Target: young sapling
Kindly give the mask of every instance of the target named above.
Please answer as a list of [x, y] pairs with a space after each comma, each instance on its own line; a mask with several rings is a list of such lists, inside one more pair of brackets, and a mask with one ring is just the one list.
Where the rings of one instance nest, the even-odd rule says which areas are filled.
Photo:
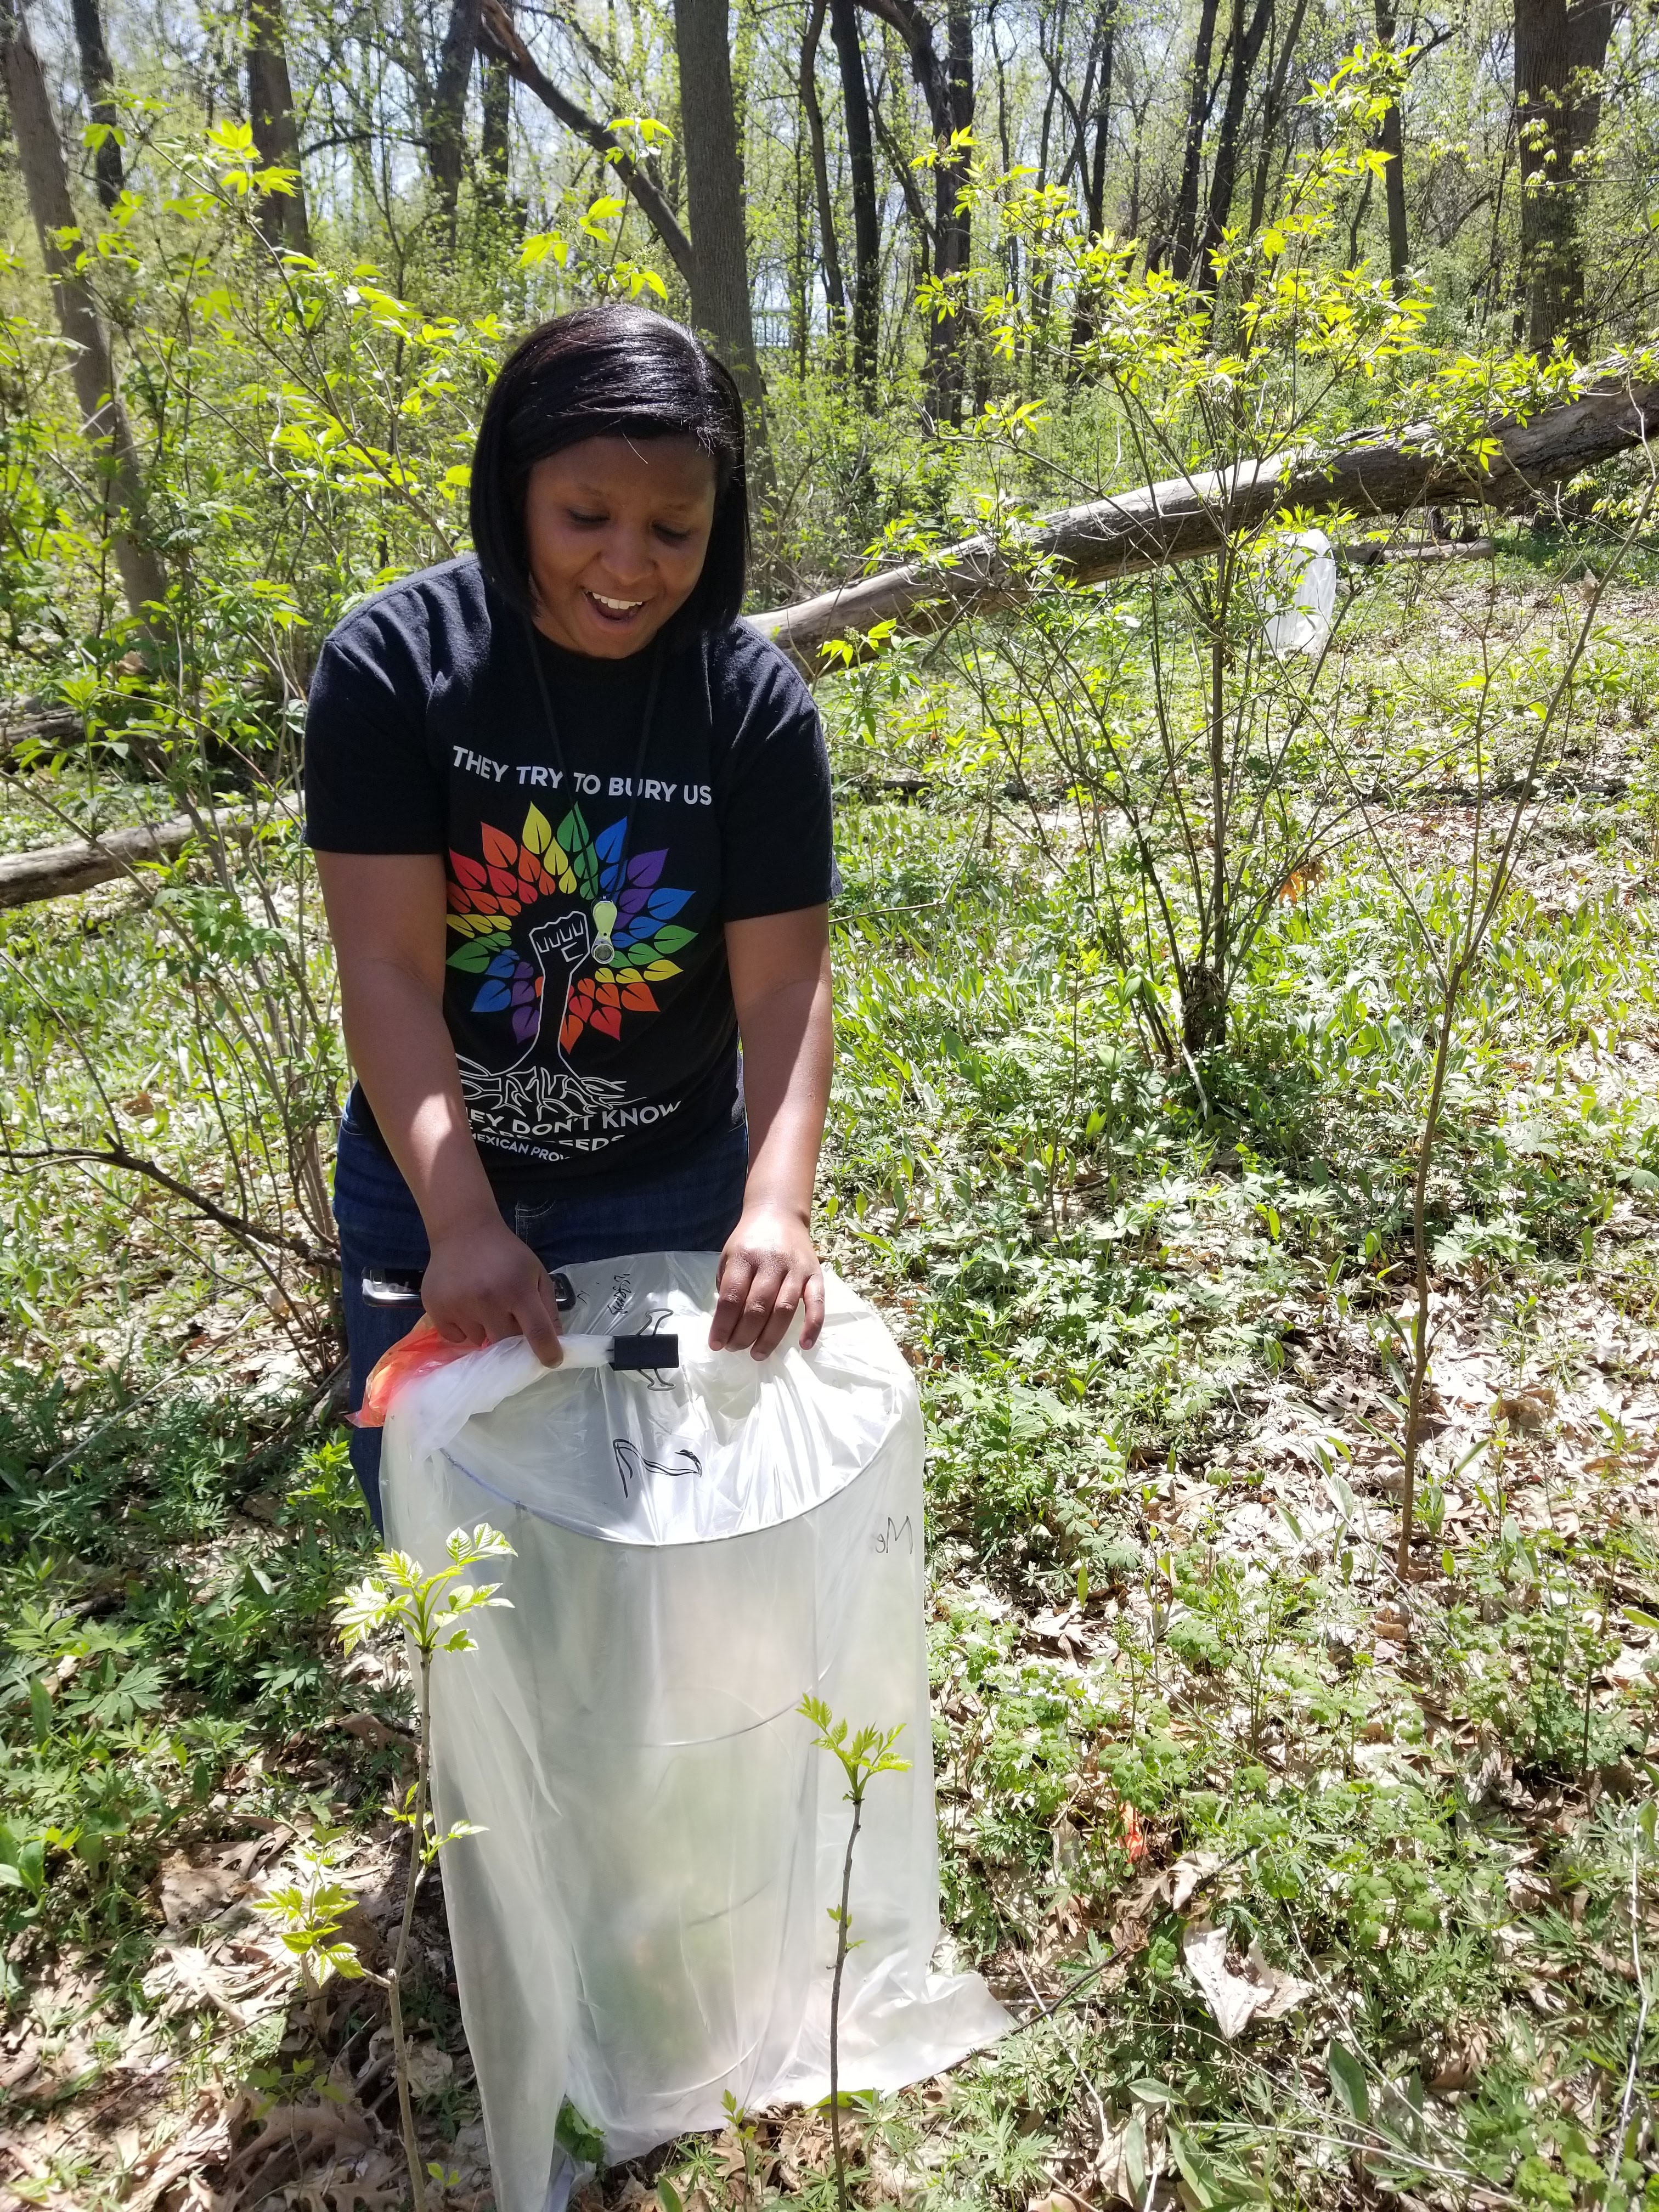
[[459, 1582], [457, 1577], [484, 1559], [512, 1556], [514, 1547], [494, 1528], [481, 1523], [470, 1533], [459, 1528], [447, 1539], [447, 1565], [429, 1574], [407, 1553], [388, 1550], [378, 1554], [374, 1572], [346, 1592], [335, 1610], [343, 1649], [348, 1655], [367, 1637], [382, 1629], [402, 1627], [416, 1654], [420, 1735], [416, 1779], [388, 1810], [410, 1833], [403, 1916], [392, 1962], [385, 1976], [371, 1972], [337, 1931], [356, 1899], [337, 1878], [338, 1831], [319, 1832], [299, 1854], [296, 1879], [270, 1892], [257, 1908], [270, 1916], [298, 1959], [313, 2014], [323, 1984], [334, 1974], [374, 1980], [387, 1992], [403, 2135], [415, 2212], [426, 2212], [425, 2183], [414, 2124], [401, 1996], [416, 1899], [422, 1877], [448, 1843], [481, 1830], [463, 1820], [439, 1836], [428, 1812], [432, 1726], [430, 1693], [432, 1668], [437, 1654], [477, 1649], [465, 1617], [479, 1608], [511, 1605], [495, 1585]]
[[817, 1730], [813, 1747], [830, 1753], [838, 1759], [848, 1784], [844, 1796], [853, 1809], [842, 1869], [839, 1905], [828, 1908], [838, 1932], [831, 1992], [830, 2036], [830, 2118], [839, 2212], [847, 2212], [848, 2200], [840, 2120], [839, 2071], [839, 2014], [845, 1964], [850, 1948], [850, 1887], [854, 1852], [860, 1828], [865, 1799], [870, 1783], [881, 1773], [908, 1771], [910, 1762], [896, 1755], [895, 1748], [903, 1724], [886, 1731], [868, 1725], [853, 1735], [846, 1720], [836, 1720], [827, 1703], [808, 1694], [797, 1709]]

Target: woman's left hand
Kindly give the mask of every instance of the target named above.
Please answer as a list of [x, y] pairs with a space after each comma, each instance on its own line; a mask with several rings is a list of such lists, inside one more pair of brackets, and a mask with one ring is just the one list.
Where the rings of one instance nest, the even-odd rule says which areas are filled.
[[709, 1337], [709, 1349], [750, 1350], [757, 1360], [767, 1358], [783, 1339], [799, 1306], [805, 1311], [799, 1347], [810, 1351], [822, 1330], [824, 1306], [822, 1268], [805, 1222], [781, 1205], [763, 1204], [746, 1207], [722, 1253], [717, 1276], [719, 1296]]

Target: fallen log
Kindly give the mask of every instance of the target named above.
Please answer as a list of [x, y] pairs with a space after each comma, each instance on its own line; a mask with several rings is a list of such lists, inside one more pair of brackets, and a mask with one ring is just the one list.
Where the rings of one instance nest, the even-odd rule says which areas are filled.
[[1433, 426], [1413, 423], [1390, 437], [1363, 436], [1317, 457], [1295, 453], [1144, 486], [1048, 515], [1014, 534], [1015, 560], [982, 533], [942, 549], [915, 562], [849, 582], [799, 604], [750, 617], [810, 678], [823, 672], [820, 647], [890, 620], [918, 632], [941, 629], [962, 613], [1013, 604], [1029, 589], [1025, 574], [1033, 562], [1050, 563], [1073, 580], [1090, 584], [1216, 552], [1228, 536], [1289, 508], [1392, 517], [1431, 502], [1471, 501], [1500, 509], [1531, 504], [1543, 489], [1645, 441], [1659, 427], [1659, 386], [1601, 380], [1572, 401], [1541, 411], [1527, 422], [1493, 424], [1501, 447], [1485, 470], [1471, 459], [1432, 450]]
[[75, 744], [85, 735], [82, 719], [77, 712], [66, 708], [39, 706], [35, 702], [0, 702], [0, 763], [5, 763], [32, 742], [56, 747]]
[[[179, 814], [157, 822], [119, 829], [66, 844], [40, 848], [0, 858], [0, 908], [9, 908], [77, 893], [127, 873], [140, 862], [171, 861], [200, 830], [197, 819]], [[212, 809], [201, 821], [222, 833], [246, 839], [272, 815], [289, 817], [298, 809], [297, 799], [273, 801], [268, 813], [257, 817], [240, 808]]]

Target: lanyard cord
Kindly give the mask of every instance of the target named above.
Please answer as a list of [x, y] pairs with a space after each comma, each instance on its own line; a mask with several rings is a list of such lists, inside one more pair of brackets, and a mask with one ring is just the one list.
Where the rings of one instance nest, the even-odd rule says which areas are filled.
[[[659, 691], [663, 657], [659, 639], [649, 647], [650, 664], [635, 769], [624, 819], [623, 838], [616, 862], [616, 883], [618, 891], [625, 887], [635, 805], [641, 792]], [[538, 636], [532, 621], [526, 617], [526, 635], [544, 709], [556, 769], [567, 784], [569, 779]], [[598, 965], [606, 966], [615, 953], [611, 932], [616, 921], [616, 902], [596, 899], [592, 907], [595, 933], [592, 950]], [[605, 905], [611, 908], [608, 921], [602, 918], [599, 909]]]

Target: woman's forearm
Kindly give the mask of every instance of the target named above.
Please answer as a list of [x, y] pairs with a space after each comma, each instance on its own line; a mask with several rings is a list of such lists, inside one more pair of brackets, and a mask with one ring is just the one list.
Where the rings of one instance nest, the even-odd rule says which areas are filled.
[[469, 1127], [454, 1050], [438, 1000], [426, 979], [395, 961], [369, 960], [342, 975], [343, 1024], [349, 1052], [385, 1139], [411, 1192], [434, 1243], [481, 1219], [496, 1219], [495, 1200]]
[[777, 1206], [810, 1224], [815, 1177], [830, 1094], [834, 1038], [828, 958], [817, 976], [785, 984], [744, 1010], [743, 1036], [744, 1088], [751, 1161], [745, 1188], [745, 1206]]

